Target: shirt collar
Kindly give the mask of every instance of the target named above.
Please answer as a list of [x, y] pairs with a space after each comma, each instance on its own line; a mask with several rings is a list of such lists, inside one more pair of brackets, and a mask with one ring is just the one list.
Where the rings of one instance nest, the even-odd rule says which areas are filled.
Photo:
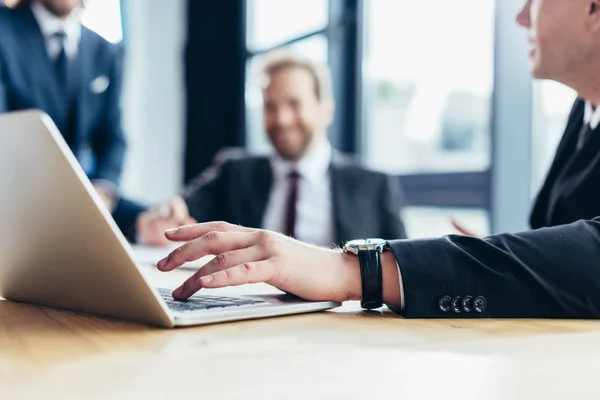
[[37, 1], [33, 1], [31, 7], [32, 11], [44, 37], [47, 38], [58, 32], [63, 31], [67, 36], [67, 40], [75, 42], [79, 42], [81, 34], [80, 14], [81, 10], [75, 10], [64, 20], [54, 15], [41, 4]]
[[273, 154], [270, 159], [274, 174], [277, 179], [286, 179], [289, 174], [292, 170], [296, 170], [302, 178], [309, 180], [318, 180], [323, 178], [327, 173], [331, 162], [332, 150], [329, 141], [325, 139], [316, 144], [300, 161], [294, 162], [283, 159], [279, 154]]
[[600, 125], [600, 107], [596, 107], [595, 109], [589, 101], [585, 101], [584, 118], [584, 123], [589, 124], [591, 129], [594, 130]]

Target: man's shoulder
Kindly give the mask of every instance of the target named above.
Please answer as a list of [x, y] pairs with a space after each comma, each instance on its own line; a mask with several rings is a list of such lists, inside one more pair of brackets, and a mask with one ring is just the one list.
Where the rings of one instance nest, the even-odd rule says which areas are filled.
[[569, 114], [569, 119], [571, 119], [577, 117], [584, 112], [585, 106], [586, 101], [583, 99], [579, 97], [577, 97], [574, 102], [572, 106], [571, 110]]
[[235, 170], [252, 170], [254, 167], [264, 165], [269, 163], [269, 157], [265, 155], [260, 155], [252, 154], [243, 149], [235, 148], [228, 148], [220, 151], [215, 157], [214, 162]]
[[332, 156], [332, 167], [337, 170], [349, 174], [351, 174], [359, 178], [369, 179], [378, 178], [382, 179], [387, 177], [389, 175], [382, 171], [374, 169], [366, 165], [355, 156], [334, 152]]
[[220, 179], [234, 179], [239, 178], [240, 174], [250, 174], [255, 171], [258, 165], [269, 162], [268, 157], [260, 156], [255, 156], [249, 155], [245, 149], [236, 147], [234, 148], [226, 148], [221, 150], [213, 157], [213, 161], [211, 165], [205, 169], [191, 181], [186, 190], [186, 196], [208, 183]]
[[87, 45], [103, 55], [106, 56], [114, 57], [118, 55], [123, 51], [121, 43], [113, 43], [109, 41], [100, 35], [96, 32], [82, 25], [82, 34], [86, 37]]
[[6, 7], [0, 6], [0, 32], [4, 32], [7, 30], [13, 29], [13, 22], [15, 18], [23, 10], [17, 10]]
[[0, 6], [0, 19], [1, 21], [5, 21], [10, 19], [14, 17], [20, 10], [16, 10], [12, 8]]
[[215, 172], [220, 171], [248, 173], [255, 170], [258, 167], [269, 164], [269, 160], [268, 156], [258, 155], [254, 155], [248, 152], [246, 149], [238, 147], [229, 147], [220, 150], [213, 158], [211, 166], [206, 170]]

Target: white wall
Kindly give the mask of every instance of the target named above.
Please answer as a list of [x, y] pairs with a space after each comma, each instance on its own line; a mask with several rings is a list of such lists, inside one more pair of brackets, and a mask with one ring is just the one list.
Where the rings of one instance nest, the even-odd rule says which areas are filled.
[[186, 25], [186, 0], [127, 0], [124, 4], [125, 45], [126, 49], [123, 102], [123, 123], [128, 139], [128, 149], [123, 184], [124, 193], [132, 198], [149, 203], [161, 202], [169, 198], [181, 189], [184, 151], [184, 92], [183, 59]]

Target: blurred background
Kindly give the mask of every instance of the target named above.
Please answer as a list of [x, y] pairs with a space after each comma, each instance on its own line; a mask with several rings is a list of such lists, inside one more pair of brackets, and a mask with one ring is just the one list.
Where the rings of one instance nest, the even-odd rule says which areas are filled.
[[214, 155], [223, 147], [240, 146], [261, 154], [270, 151], [262, 128], [261, 93], [255, 78], [255, 56], [283, 47], [329, 64], [333, 75], [336, 106], [335, 122], [329, 133], [332, 144], [344, 152], [355, 154], [370, 167], [398, 175], [409, 202], [404, 215], [410, 237], [427, 237], [453, 232], [449, 218], [454, 217], [480, 234], [526, 229], [531, 202], [544, 177], [563, 129], [576, 93], [556, 83], [531, 81], [525, 33], [513, 22], [522, 0], [434, 0], [426, 2], [403, 0], [168, 0], [90, 0], [85, 10], [84, 24], [110, 41], [122, 43], [125, 50], [123, 121], [129, 143], [123, 189], [131, 198], [150, 204], [166, 201], [213, 161]]

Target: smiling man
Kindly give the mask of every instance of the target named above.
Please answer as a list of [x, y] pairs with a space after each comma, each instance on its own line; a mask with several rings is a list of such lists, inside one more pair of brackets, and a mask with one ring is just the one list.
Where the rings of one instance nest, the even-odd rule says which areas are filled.
[[194, 221], [224, 220], [231, 223], [278, 231], [305, 242], [324, 246], [340, 244], [355, 236], [375, 236], [387, 238], [402, 238], [406, 235], [400, 216], [403, 198], [397, 179], [382, 173], [368, 170], [334, 150], [327, 139], [327, 128], [332, 122], [334, 107], [329, 73], [326, 68], [306, 59], [288, 54], [275, 54], [266, 59], [264, 67], [263, 108], [264, 128], [274, 151], [270, 157], [254, 156], [232, 157], [206, 171], [187, 190], [185, 195], [177, 198], [170, 204], [149, 211], [139, 217], [137, 227], [137, 237], [141, 243], [149, 245], [169, 244], [163, 231]]
[[570, 1], [532, 0], [530, 6], [524, 8], [517, 18], [518, 23], [528, 30], [531, 47], [532, 76], [539, 79], [554, 79], [576, 90], [579, 94], [571, 111], [566, 129], [545, 182], [537, 197], [530, 221], [532, 228], [559, 225], [600, 216], [600, 191], [597, 186], [600, 181], [600, 108], [600, 83], [598, 76], [600, 65], [600, 47], [599, 36], [595, 26], [600, 18], [600, 11], [596, 1]]
[[[309, 300], [361, 300], [364, 308], [373, 309], [385, 304], [404, 316], [419, 318], [600, 318], [600, 218], [515, 234], [502, 234], [481, 239], [467, 236], [448, 236], [436, 239], [383, 241], [375, 239], [347, 243], [345, 252], [307, 245], [270, 231], [253, 229], [222, 223], [197, 224], [168, 231], [165, 236], [174, 241], [188, 242], [158, 263], [159, 270], [170, 271], [186, 262], [212, 253], [217, 256], [174, 291], [174, 298], [186, 298], [202, 288], [212, 288], [256, 282], [265, 282]], [[536, 77], [550, 78], [570, 86], [592, 105], [600, 102], [600, 0], [529, 0], [519, 14], [518, 22], [526, 28], [535, 44], [532, 54], [533, 69]], [[600, 141], [595, 131], [581, 141]], [[568, 144], [575, 146], [579, 135], [573, 135]], [[585, 161], [577, 158], [570, 163], [577, 165]], [[595, 153], [583, 144], [583, 152]]]
[[[583, 219], [591, 219], [600, 215], [600, 191], [597, 186], [600, 181], [600, 111], [597, 107], [600, 102], [600, 84], [597, 78], [597, 72], [600, 67], [600, 45], [593, 25], [599, 14], [598, 5], [593, 1], [574, 1], [568, 4], [559, 1], [543, 0], [530, 0], [517, 17], [517, 23], [527, 30], [527, 38], [530, 44], [531, 72], [534, 78], [556, 80], [579, 92], [570, 113], [566, 128], [544, 183], [537, 196], [530, 215], [530, 226], [535, 229], [571, 223]], [[459, 224], [454, 224], [462, 234], [475, 235]]]

